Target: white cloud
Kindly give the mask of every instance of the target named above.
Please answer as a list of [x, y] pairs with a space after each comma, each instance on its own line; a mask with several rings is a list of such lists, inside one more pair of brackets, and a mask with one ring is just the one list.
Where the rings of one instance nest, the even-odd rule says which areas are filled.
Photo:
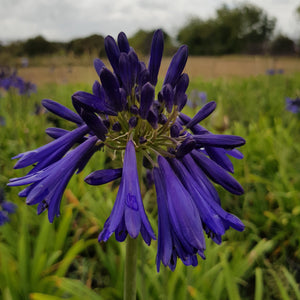
[[[86, 0], [82, 1], [64, 0], [1, 0], [0, 21], [0, 40], [11, 40], [28, 38], [41, 34], [51, 40], [69, 40], [76, 37], [80, 37], [95, 33], [105, 35], [109, 34], [116, 36], [119, 31], [124, 31], [129, 36], [141, 28], [146, 29], [162, 28], [172, 35], [192, 16], [197, 16], [205, 19], [214, 15], [215, 9], [225, 3], [231, 6], [244, 1], [228, 0], [189, 0], [187, 5], [187, 0], [120, 0], [116, 1], [110, 0]], [[300, 25], [296, 19], [295, 10], [298, 4], [298, 0], [251, 0], [250, 2], [266, 10], [269, 16], [273, 16], [277, 18], [280, 31], [293, 37], [297, 36], [297, 30]]]

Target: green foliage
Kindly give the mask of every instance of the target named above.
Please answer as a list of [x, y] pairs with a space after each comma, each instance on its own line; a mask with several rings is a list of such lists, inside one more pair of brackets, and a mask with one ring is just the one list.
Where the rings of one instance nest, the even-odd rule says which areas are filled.
[[248, 4], [241, 4], [231, 9], [225, 5], [218, 9], [216, 17], [205, 20], [194, 18], [189, 21], [184, 27], [180, 29], [177, 36], [180, 43], [188, 44], [191, 55], [216, 55], [232, 53], [262, 53], [264, 45], [269, 39], [275, 27], [276, 22], [274, 18], [270, 18], [262, 9], [256, 6]]
[[72, 52], [76, 55], [81, 56], [79, 55], [87, 54], [91, 55], [92, 54], [96, 54], [96, 56], [102, 56], [105, 54], [104, 47], [104, 40], [103, 36], [94, 34], [96, 35], [92, 35], [85, 38], [80, 38], [71, 40], [70, 42], [66, 44], [66, 48], [67, 52]]
[[[133, 36], [129, 38], [129, 41], [130, 45], [134, 48], [137, 53], [145, 56], [148, 56], [150, 52], [152, 38], [155, 31], [155, 30], [148, 31], [144, 30], [138, 30]], [[164, 55], [169, 56], [173, 55], [175, 53], [176, 49], [173, 44], [170, 36], [164, 31], [163, 30], [164, 36]]]
[[31, 56], [51, 54], [57, 51], [57, 49], [54, 44], [55, 43], [48, 42], [45, 38], [41, 36], [36, 36], [38, 37], [28, 39], [24, 44], [23, 46], [24, 54]]
[[295, 55], [296, 53], [296, 46], [293, 40], [292, 40], [286, 36], [282, 35], [279, 35], [270, 43], [269, 50], [272, 55]]
[[[262, 76], [255, 78], [206, 81], [192, 78], [189, 91], [196, 89], [207, 92], [208, 100], [216, 100], [217, 111], [205, 121], [205, 126], [214, 133], [221, 132], [243, 136], [248, 143], [240, 149], [244, 155], [244, 160], [234, 160], [235, 176], [245, 189], [245, 196], [234, 196], [218, 187], [218, 191], [224, 208], [240, 217], [247, 227], [242, 234], [231, 229], [225, 234], [222, 245], [217, 245], [207, 238], [206, 260], [200, 260], [197, 267], [186, 267], [179, 261], [174, 273], [162, 266], [157, 274], [155, 262], [157, 241], [147, 248], [139, 237], [139, 253], [137, 286], [139, 299], [169, 300], [184, 299], [260, 300], [265, 299], [300, 299], [299, 274], [300, 256], [299, 245], [300, 207], [299, 203], [300, 189], [300, 147], [299, 142], [300, 128], [299, 117], [285, 110], [285, 96], [299, 96], [300, 74], [287, 75]], [[90, 87], [85, 85], [49, 85], [41, 87], [37, 93], [28, 98], [17, 95], [12, 92], [0, 99], [0, 115], [5, 116], [6, 124], [0, 130], [0, 186], [5, 189], [7, 199], [18, 204], [17, 214], [11, 216], [11, 222], [0, 228], [0, 298], [6, 300], [30, 299], [41, 300], [72, 299], [122, 299], [123, 285], [123, 263], [125, 255], [125, 244], [116, 242], [113, 236], [107, 243], [97, 243], [97, 236], [112, 209], [117, 190], [110, 184], [99, 187], [88, 186], [83, 180], [86, 175], [104, 166], [105, 160], [103, 153], [99, 151], [80, 174], [74, 176], [68, 186], [62, 201], [61, 216], [49, 225], [46, 212], [37, 217], [35, 207], [26, 206], [23, 199], [18, 198], [18, 187], [10, 188], [6, 186], [9, 178], [25, 175], [25, 170], [14, 170], [11, 158], [18, 153], [36, 148], [50, 141], [43, 131], [54, 124], [71, 129], [69, 122], [53, 117], [48, 113], [35, 114], [35, 104], [47, 97], [58, 101], [71, 108], [70, 95], [78, 90], [90, 91]], [[143, 197], [153, 229], [157, 233], [157, 213], [154, 191], [150, 190]], [[189, 114], [196, 112], [188, 107], [185, 112]]]

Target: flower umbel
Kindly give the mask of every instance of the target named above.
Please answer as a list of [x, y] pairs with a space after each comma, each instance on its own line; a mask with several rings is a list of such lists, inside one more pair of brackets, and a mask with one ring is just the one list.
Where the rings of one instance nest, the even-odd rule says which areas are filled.
[[[113, 209], [99, 236], [99, 241], [107, 241], [114, 232], [117, 241], [123, 241], [128, 235], [135, 239], [140, 234], [148, 245], [155, 236], [145, 211], [140, 188], [140, 178], [144, 174], [149, 182], [154, 181], [157, 197], [159, 230], [158, 237], [157, 270], [160, 268], [160, 262], [174, 270], [178, 256], [186, 265], [197, 265], [197, 254], [204, 258], [205, 243], [204, 232], [217, 243], [221, 243], [221, 237], [229, 227], [242, 231], [245, 227], [238, 218], [222, 209], [218, 195], [211, 181], [220, 185], [232, 193], [239, 195], [243, 193], [242, 186], [228, 173], [233, 173], [233, 166], [227, 155], [237, 158], [242, 158], [242, 154], [234, 148], [244, 145], [245, 140], [239, 136], [214, 134], [198, 124], [213, 112], [216, 106], [215, 102], [207, 102], [192, 119], [181, 112], [187, 102], [186, 92], [189, 82], [188, 74], [183, 73], [188, 55], [187, 45], [181, 46], [174, 56], [167, 71], [161, 90], [156, 95], [155, 91], [163, 52], [163, 32], [157, 29], [153, 37], [148, 65], [140, 61], [134, 49], [130, 47], [126, 35], [120, 32], [117, 42], [109, 35], [105, 40], [105, 48], [113, 71], [110, 71], [100, 59], [95, 59], [94, 66], [100, 80], [94, 83], [92, 93], [78, 91], [71, 97], [76, 113], [58, 103], [51, 100], [43, 100], [44, 107], [56, 115], [74, 123], [78, 127], [71, 131], [58, 128], [48, 128], [47, 133], [55, 140], [35, 150], [22, 153], [14, 158], [20, 158], [14, 168], [21, 168], [35, 164], [32, 170], [24, 177], [11, 179], [9, 185], [13, 186], [30, 184], [19, 195], [27, 198], [27, 204], [38, 204], [38, 214], [47, 209], [50, 222], [59, 214], [59, 209], [64, 189], [72, 175], [81, 171], [95, 152], [102, 149], [119, 163], [118, 169], [97, 170], [86, 177], [85, 181], [92, 185], [104, 184], [121, 177], [121, 181]], [[143, 162], [144, 169], [137, 168]]]

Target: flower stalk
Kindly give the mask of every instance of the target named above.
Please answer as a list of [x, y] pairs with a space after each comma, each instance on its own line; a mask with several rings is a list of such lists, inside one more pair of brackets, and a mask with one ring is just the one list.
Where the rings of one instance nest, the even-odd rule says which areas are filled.
[[124, 280], [124, 295], [123, 299], [126, 300], [135, 300], [136, 298], [136, 286], [137, 264], [137, 239], [133, 239], [129, 235], [126, 240], [126, 252], [125, 259]]

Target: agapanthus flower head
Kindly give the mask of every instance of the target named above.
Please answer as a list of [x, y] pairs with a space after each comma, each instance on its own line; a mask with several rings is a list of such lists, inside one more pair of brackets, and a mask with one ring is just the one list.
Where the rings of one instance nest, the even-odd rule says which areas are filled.
[[75, 130], [70, 131], [59, 128], [50, 128], [46, 131], [54, 140], [48, 144], [16, 156], [18, 161], [14, 168], [23, 168], [34, 164], [32, 170], [24, 177], [11, 179], [9, 186], [28, 185], [19, 195], [26, 198], [29, 205], [38, 204], [38, 213], [47, 209], [50, 222], [60, 214], [59, 209], [64, 189], [72, 175], [81, 171], [95, 152], [105, 148], [107, 154], [111, 153], [120, 165], [114, 169], [96, 170], [85, 178], [86, 183], [93, 185], [101, 185], [121, 177], [120, 185], [112, 212], [99, 235], [99, 241], [107, 241], [114, 232], [117, 241], [123, 241], [128, 235], [135, 239], [140, 233], [146, 243], [150, 244], [155, 235], [146, 214], [140, 188], [141, 178], [147, 175], [148, 188], [154, 183], [157, 197], [158, 213], [158, 241], [157, 270], [161, 262], [174, 271], [178, 257], [187, 265], [198, 265], [197, 254], [204, 258], [205, 243], [204, 232], [217, 243], [221, 243], [221, 237], [229, 227], [242, 231], [245, 227], [238, 218], [222, 209], [218, 195], [212, 182], [220, 185], [237, 196], [243, 193], [241, 185], [230, 175], [234, 170], [228, 155], [239, 159], [243, 156], [236, 148], [244, 144], [245, 140], [239, 136], [214, 134], [198, 124], [210, 115], [216, 108], [216, 102], [207, 102], [192, 119], [181, 112], [188, 100], [186, 93], [190, 78], [183, 72], [188, 56], [188, 48], [184, 45], [179, 48], [172, 59], [160, 90], [156, 91], [159, 71], [163, 53], [164, 38], [161, 30], [157, 30], [153, 37], [148, 65], [140, 61], [135, 51], [129, 44], [125, 33], [120, 33], [116, 41], [112, 36], [105, 37], [105, 48], [112, 71], [99, 59], [94, 59], [94, 66], [100, 80], [96, 80], [90, 93], [79, 91], [71, 95], [75, 112], [52, 100], [45, 99], [41, 102], [45, 108], [60, 117], [74, 123]]
[[10, 221], [9, 216], [9, 214], [14, 214], [17, 208], [17, 205], [11, 202], [5, 200], [5, 196], [4, 191], [1, 187], [0, 189], [0, 226], [1, 226]]
[[294, 99], [287, 97], [286, 98], [286, 109], [291, 112], [296, 114], [299, 113], [300, 113], [300, 98], [297, 97]]

